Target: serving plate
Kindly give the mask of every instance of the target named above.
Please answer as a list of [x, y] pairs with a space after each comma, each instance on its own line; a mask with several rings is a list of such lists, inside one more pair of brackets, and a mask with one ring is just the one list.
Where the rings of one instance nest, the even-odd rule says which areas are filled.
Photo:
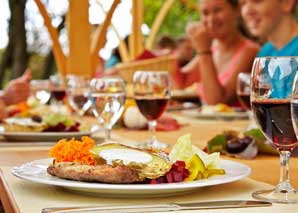
[[226, 175], [219, 175], [204, 179], [195, 181], [178, 183], [156, 184], [116, 184], [94, 183], [66, 180], [58, 178], [47, 173], [47, 168], [53, 159], [41, 159], [24, 164], [13, 168], [11, 173], [15, 176], [24, 180], [36, 183], [49, 185], [49, 187], [58, 186], [77, 191], [105, 197], [156, 197], [171, 196], [191, 192], [194, 190], [198, 190], [202, 187], [212, 186], [222, 184], [233, 182], [245, 178], [251, 173], [251, 169], [245, 165], [237, 162], [226, 160], [221, 160], [221, 167], [226, 170]]
[[0, 135], [4, 137], [8, 142], [24, 142], [28, 141], [33, 142], [42, 142], [42, 141], [46, 142], [57, 141], [63, 138], [67, 139], [74, 138], [79, 139], [83, 136], [89, 136], [99, 130], [98, 127], [92, 127], [90, 131], [70, 132], [5, 132], [4, 128], [0, 125]]

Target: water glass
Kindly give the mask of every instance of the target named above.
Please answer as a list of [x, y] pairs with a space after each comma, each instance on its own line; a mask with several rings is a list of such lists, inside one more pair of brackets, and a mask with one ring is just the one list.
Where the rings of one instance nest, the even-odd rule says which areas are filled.
[[92, 106], [92, 110], [94, 115], [98, 120], [100, 124], [104, 126], [105, 132], [105, 142], [110, 141], [111, 137], [111, 130], [113, 126], [119, 119], [124, 109], [125, 100], [126, 96], [125, 89], [125, 84], [123, 79], [119, 78], [107, 77], [97, 79], [92, 79], [90, 83], [90, 97]]
[[47, 80], [31, 80], [30, 83], [30, 88], [31, 92], [34, 97], [35, 98], [42, 104], [46, 104], [50, 100], [51, 94], [49, 90], [49, 81]]
[[91, 102], [89, 98], [90, 88], [90, 78], [85, 76], [79, 75], [72, 75], [72, 74], [66, 76], [66, 91], [70, 106], [82, 117], [91, 106]]

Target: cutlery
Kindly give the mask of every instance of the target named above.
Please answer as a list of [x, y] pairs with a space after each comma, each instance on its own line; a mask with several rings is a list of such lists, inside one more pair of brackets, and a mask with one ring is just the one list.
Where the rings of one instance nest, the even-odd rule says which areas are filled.
[[81, 212], [94, 211], [117, 212], [165, 212], [169, 211], [190, 210], [216, 209], [236, 208], [257, 207], [261, 207], [270, 206], [273, 204], [269, 202], [250, 200], [227, 200], [223, 201], [217, 201], [189, 203], [174, 203], [162, 204], [128, 205], [110, 205], [92, 206], [70, 207], [54, 207], [46, 208], [42, 209], [42, 213], [52, 213]]

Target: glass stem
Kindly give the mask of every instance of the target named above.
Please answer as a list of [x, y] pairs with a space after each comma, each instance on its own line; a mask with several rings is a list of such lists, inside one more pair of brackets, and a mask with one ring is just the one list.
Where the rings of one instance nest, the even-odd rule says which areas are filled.
[[280, 179], [279, 183], [277, 187], [278, 190], [288, 191], [288, 189], [292, 189], [292, 187], [290, 183], [289, 168], [289, 160], [291, 153], [290, 151], [280, 151]]
[[156, 127], [157, 123], [156, 120], [153, 120], [148, 122], [149, 126], [149, 131], [150, 129], [152, 139], [151, 140], [152, 142], [157, 141], [156, 134]]
[[106, 127], [105, 130], [105, 142], [109, 142], [111, 139], [111, 128]]

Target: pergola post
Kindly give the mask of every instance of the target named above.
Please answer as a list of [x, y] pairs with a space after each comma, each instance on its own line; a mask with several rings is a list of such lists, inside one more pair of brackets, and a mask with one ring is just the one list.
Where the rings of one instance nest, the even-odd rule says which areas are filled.
[[82, 75], [89, 76], [93, 76], [94, 71], [92, 68], [92, 64], [90, 54], [90, 42], [91, 38], [88, 9], [89, 11], [89, 5], [88, 1], [84, 0], [69, 0], [68, 20], [67, 21], [69, 33], [68, 35], [69, 39], [69, 55], [67, 63], [67, 73]]
[[143, 52], [144, 48], [144, 40], [141, 29], [143, 23], [144, 15], [144, 2], [141, 0], [132, 0], [132, 33], [129, 37], [129, 42], [130, 58], [133, 59]]

